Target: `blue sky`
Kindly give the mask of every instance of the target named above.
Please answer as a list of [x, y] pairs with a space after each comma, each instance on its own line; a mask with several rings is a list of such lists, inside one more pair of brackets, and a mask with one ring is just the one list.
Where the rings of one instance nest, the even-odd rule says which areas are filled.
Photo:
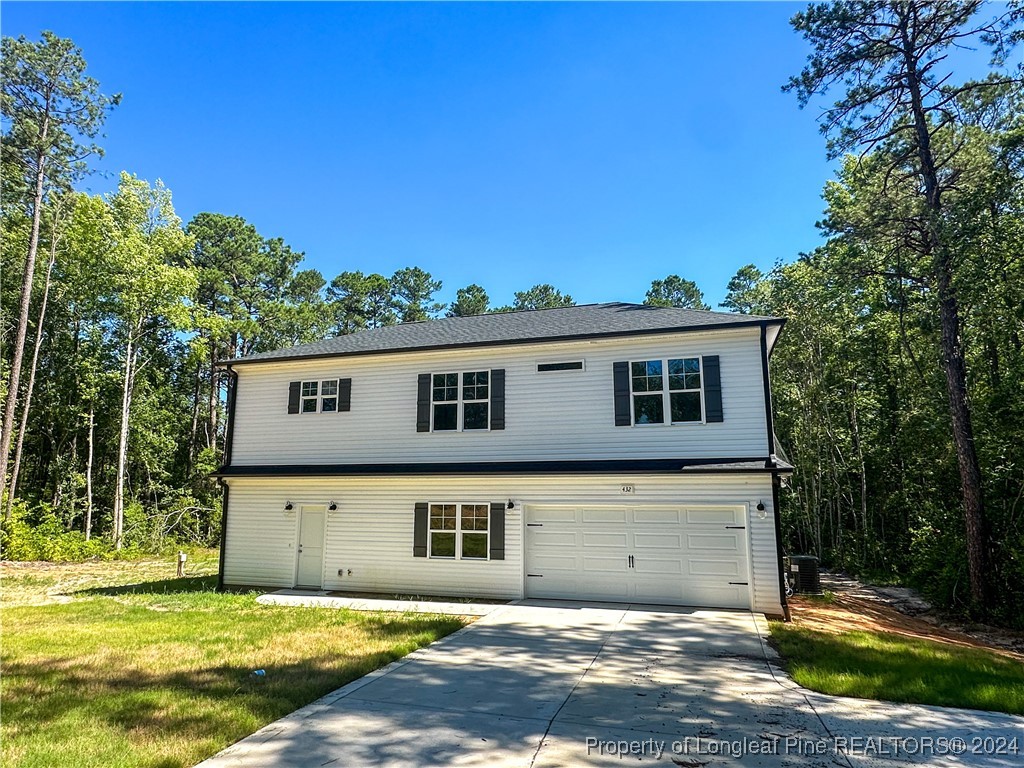
[[652, 280], [674, 273], [697, 281], [713, 305], [722, 299], [728, 278], [746, 262], [766, 268], [819, 244], [820, 191], [831, 172], [812, 109], [802, 110], [779, 87], [803, 65], [807, 49], [787, 21], [801, 5], [776, 3], [471, 4], [187, 3], [7, 3], [2, 4], [2, 33], [37, 38], [44, 28], [76, 41], [105, 91], [125, 94], [107, 123], [102, 176], [88, 181], [92, 191], [107, 192], [121, 168], [168, 184], [183, 220], [203, 210], [242, 215], [265, 236], [281, 236], [329, 279], [343, 270], [389, 273], [417, 264], [444, 281], [442, 301], [470, 282], [483, 284], [495, 304], [510, 303], [514, 291], [548, 281], [580, 301], [641, 301]]

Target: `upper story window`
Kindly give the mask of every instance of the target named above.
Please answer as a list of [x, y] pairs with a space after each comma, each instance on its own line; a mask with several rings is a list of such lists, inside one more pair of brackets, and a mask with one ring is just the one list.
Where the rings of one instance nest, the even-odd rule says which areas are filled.
[[433, 431], [486, 430], [489, 425], [490, 393], [490, 371], [479, 371], [475, 372], [432, 374], [432, 427]]
[[338, 410], [338, 379], [307, 381], [301, 382], [301, 413], [327, 412], [334, 412]]
[[703, 421], [703, 395], [700, 357], [661, 360], [635, 361], [630, 363], [630, 383], [633, 423], [637, 425], [671, 423], [698, 423]]
[[431, 504], [429, 508], [429, 556], [433, 558], [445, 558], [469, 560], [487, 560], [489, 548], [489, 504], [467, 504], [445, 503], [443, 504]]
[[348, 412], [351, 408], [352, 378], [333, 378], [290, 382], [288, 389], [288, 413], [292, 414]]

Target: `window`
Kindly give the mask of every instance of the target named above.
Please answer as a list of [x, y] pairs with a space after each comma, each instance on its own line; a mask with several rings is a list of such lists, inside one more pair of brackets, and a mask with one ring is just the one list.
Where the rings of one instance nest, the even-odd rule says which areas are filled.
[[301, 381], [301, 413], [334, 412], [338, 411], [338, 379], [318, 381]]
[[668, 360], [668, 384], [671, 419], [673, 423], [702, 421], [701, 372], [699, 358], [688, 358], [684, 359]]
[[537, 368], [537, 372], [554, 372], [559, 371], [584, 370], [584, 363], [581, 359], [580, 361], [557, 362], [545, 363], [538, 363]]
[[338, 385], [337, 380], [321, 381], [321, 412], [333, 412], [337, 411], [338, 399], [337, 401]]
[[443, 558], [467, 560], [487, 560], [489, 545], [489, 504], [471, 504], [439, 503], [429, 505], [429, 556], [433, 558]]
[[473, 372], [432, 374], [432, 427], [434, 431], [487, 430], [489, 423], [489, 385], [490, 371]]
[[666, 423], [666, 414], [670, 423], [694, 423], [703, 421], [701, 362], [699, 357], [631, 362], [630, 367], [633, 423], [637, 425]]

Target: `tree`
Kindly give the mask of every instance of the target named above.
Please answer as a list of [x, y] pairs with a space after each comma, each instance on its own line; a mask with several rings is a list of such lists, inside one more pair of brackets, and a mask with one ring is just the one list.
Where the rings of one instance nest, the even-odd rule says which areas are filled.
[[186, 327], [190, 319], [188, 300], [195, 295], [199, 284], [193, 268], [174, 265], [191, 245], [172, 206], [170, 193], [159, 181], [155, 186], [122, 172], [117, 192], [109, 200], [113, 247], [109, 255], [111, 311], [123, 356], [122, 391], [113, 512], [113, 536], [115, 548], [121, 549], [124, 530], [124, 484], [132, 403], [139, 366], [140, 343], [147, 335], [164, 328]]
[[877, 149], [885, 166], [882, 179], [911, 178], [918, 192], [900, 211], [913, 251], [926, 271], [920, 276], [937, 297], [941, 355], [960, 478], [972, 599], [980, 608], [988, 605], [986, 566], [988, 544], [981, 472], [976, 448], [963, 341], [961, 307], [956, 284], [957, 247], [946, 224], [949, 214], [946, 196], [953, 193], [960, 179], [953, 170], [965, 147], [954, 141], [942, 152], [935, 146], [936, 136], [947, 128], [955, 129], [961, 119], [960, 104], [963, 99], [1013, 82], [1013, 77], [996, 75], [980, 82], [953, 83], [948, 57], [950, 50], [980, 41], [994, 46], [993, 65], [1000, 66], [1017, 36], [1012, 27], [1020, 11], [1000, 9], [997, 16], [978, 21], [974, 18], [989, 7], [979, 0], [953, 3], [911, 2], [860, 1], [813, 4], [793, 17], [792, 24], [813, 47], [806, 68], [784, 88], [797, 94], [801, 106], [837, 88], [844, 93], [823, 113], [821, 129], [828, 137], [831, 158], [858, 148], [863, 154]]
[[28, 422], [46, 321], [53, 274], [58, 248], [62, 235], [59, 230], [68, 207], [73, 204], [74, 196], [69, 194], [56, 200], [52, 206], [52, 218], [50, 232], [49, 257], [44, 280], [44, 287], [37, 318], [35, 338], [21, 417], [19, 423], [8, 495], [4, 512], [4, 518], [10, 518], [19, 477], [24, 441], [28, 426]]
[[488, 312], [489, 298], [485, 290], [477, 284], [472, 284], [463, 288], [458, 289], [455, 300], [451, 305], [447, 313], [447, 317], [464, 317], [484, 314]]
[[677, 275], [669, 275], [663, 280], [654, 280], [646, 296], [644, 303], [652, 306], [673, 307], [702, 310], [710, 310], [710, 306], [704, 302], [702, 293], [695, 282], [681, 278]]
[[375, 273], [365, 277], [362, 286], [366, 298], [365, 315], [367, 327], [375, 328], [393, 325], [398, 321], [395, 311], [397, 308], [390, 280], [382, 275]]
[[936, 294], [941, 335], [941, 354], [962, 491], [972, 597], [979, 607], [988, 601], [986, 565], [989, 550], [980, 468], [975, 442], [964, 347], [961, 308], [955, 283], [956, 249], [945, 221], [947, 214], [946, 196], [952, 193], [959, 179], [952, 171], [964, 147], [952, 141], [945, 152], [938, 151], [935, 138], [943, 129], [955, 127], [960, 119], [959, 102], [966, 97], [1012, 81], [1012, 77], [995, 77], [979, 82], [953, 84], [948, 59], [949, 50], [979, 40], [994, 45], [996, 66], [1003, 61], [1015, 37], [1011, 29], [1017, 10], [1000, 10], [1000, 14], [977, 23], [975, 17], [984, 6], [981, 0], [954, 3], [908, 2], [857, 2], [813, 4], [793, 17], [793, 25], [813, 47], [806, 67], [784, 87], [797, 93], [801, 105], [838, 87], [845, 92], [821, 117], [821, 130], [829, 137], [828, 148], [830, 158], [858, 148], [863, 152], [880, 150], [886, 178], [912, 178], [918, 192], [901, 213], [915, 253], [927, 270], [920, 276]]
[[763, 286], [764, 274], [752, 263], [739, 268], [727, 285], [727, 294], [725, 299], [719, 306], [741, 314], [756, 314], [760, 312], [759, 307], [764, 305]]
[[332, 318], [332, 329], [335, 335], [341, 335], [368, 328], [375, 328], [391, 325], [397, 322], [396, 303], [392, 291], [391, 281], [379, 274], [364, 275], [361, 271], [345, 271], [334, 278], [326, 289], [327, 303], [327, 310]]
[[[220, 415], [222, 379], [218, 364], [222, 359], [233, 357], [237, 352], [239, 334], [247, 330], [244, 325], [252, 319], [243, 304], [247, 286], [258, 285], [263, 272], [260, 253], [262, 241], [255, 228], [241, 217], [205, 212], [196, 215], [185, 228], [194, 245], [190, 254], [180, 253], [181, 264], [192, 263], [196, 269], [198, 289], [193, 322], [199, 333], [198, 349], [205, 349], [205, 362], [198, 356], [195, 366], [194, 396], [189, 455], [194, 456], [197, 450], [199, 412], [205, 408], [205, 448], [216, 448]], [[205, 403], [201, 406], [203, 383], [206, 387]]]
[[433, 279], [430, 274], [417, 266], [396, 271], [391, 279], [391, 289], [400, 318], [400, 322], [416, 322], [426, 320], [436, 315], [444, 309], [444, 304], [433, 302], [433, 295], [442, 288], [442, 281]]
[[326, 288], [327, 301], [332, 320], [332, 332], [337, 336], [355, 332], [367, 327], [367, 287], [365, 276], [359, 271], [352, 272], [346, 271], [336, 276]]
[[2, 94], [0, 104], [4, 127], [3, 141], [5, 154], [20, 168], [20, 183], [32, 189], [29, 205], [31, 221], [22, 281], [18, 322], [12, 353], [0, 440], [0, 497], [3, 496], [26, 340], [39, 239], [41, 217], [45, 198], [54, 188], [65, 188], [86, 171], [84, 161], [89, 155], [102, 153], [100, 148], [88, 141], [98, 136], [108, 110], [119, 102], [121, 95], [107, 96], [100, 93], [98, 82], [85, 75], [86, 63], [80, 50], [70, 41], [46, 31], [39, 43], [30, 42], [23, 36], [16, 39], [5, 37], [2, 42]]
[[[526, 291], [514, 293], [514, 301], [511, 310], [517, 311], [547, 309], [574, 306], [576, 303], [570, 295], [562, 293], [549, 284], [538, 284]], [[508, 311], [508, 307], [498, 311]]]
[[[103, 197], [76, 193], [64, 237], [60, 260], [55, 265], [56, 312], [48, 323], [49, 344], [47, 377], [57, 383], [53, 391], [68, 391], [68, 402], [57, 405], [63, 430], [46, 425], [40, 429], [56, 435], [65, 430], [71, 434], [70, 443], [74, 445], [78, 429], [84, 425], [87, 448], [84, 472], [84, 514], [82, 525], [86, 540], [92, 537], [94, 501], [94, 471], [96, 463], [97, 425], [103, 430], [109, 421], [104, 417], [115, 408], [105, 408], [106, 397], [117, 390], [117, 360], [111, 348], [109, 293], [111, 285], [108, 255], [113, 248], [114, 229], [109, 205]], [[45, 423], [47, 407], [53, 404], [44, 400], [35, 418]], [[40, 450], [35, 457], [39, 469], [46, 466], [47, 460]]]
[[269, 303], [263, 315], [263, 320], [271, 327], [263, 340], [273, 349], [321, 340], [329, 335], [331, 324], [331, 316], [324, 299], [325, 280], [320, 272], [314, 268], [297, 271], [285, 290], [283, 299]]

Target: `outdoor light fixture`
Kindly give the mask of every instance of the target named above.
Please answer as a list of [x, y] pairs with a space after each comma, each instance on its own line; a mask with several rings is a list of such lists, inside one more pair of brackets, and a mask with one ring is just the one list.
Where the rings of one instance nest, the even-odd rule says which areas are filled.
[[513, 500], [509, 499], [507, 503], [507, 508], [508, 510], [512, 510], [515, 508], [515, 504]]
[[336, 502], [332, 501], [330, 501], [328, 507], [329, 511], [336, 511], [338, 506]]
[[763, 502], [759, 501], [756, 507], [759, 514], [759, 519], [766, 519], [766, 508]]
[[284, 508], [285, 511], [292, 511], [293, 509], [293, 505], [290, 501], [286, 501]]

